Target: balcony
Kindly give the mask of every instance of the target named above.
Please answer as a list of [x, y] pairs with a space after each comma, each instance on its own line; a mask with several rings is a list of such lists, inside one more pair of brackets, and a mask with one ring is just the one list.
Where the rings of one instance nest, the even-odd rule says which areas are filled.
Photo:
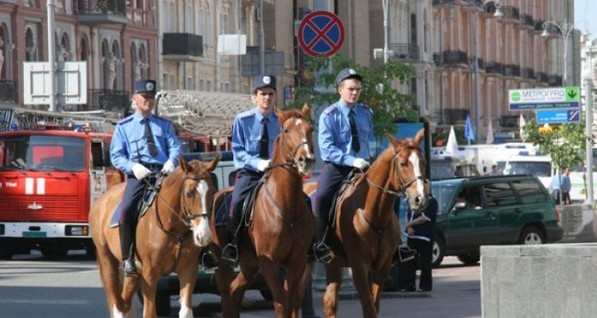
[[16, 97], [17, 99], [17, 85], [16, 81], [12, 80], [0, 80], [0, 102], [7, 103], [15, 103], [17, 102]]
[[549, 80], [547, 74], [543, 72], [536, 72], [535, 74], [535, 78], [537, 82], [543, 83], [547, 84]]
[[549, 75], [548, 78], [548, 82], [549, 86], [557, 87], [562, 86], [563, 82], [562, 81], [562, 76], [556, 75]]
[[534, 69], [526, 67], [525, 67], [521, 69], [521, 78], [533, 80], [535, 79], [535, 76]]
[[466, 53], [462, 51], [444, 51], [444, 52], [433, 55], [434, 61], [437, 66], [464, 66], [468, 67], [468, 58]]
[[503, 115], [499, 117], [499, 123], [500, 127], [507, 128], [514, 128], [519, 127], [519, 116], [517, 115]]
[[485, 68], [486, 74], [495, 76], [502, 75], [503, 71], [503, 64], [494, 62], [486, 62], [484, 66], [485, 66]]
[[117, 0], [76, 0], [73, 5], [73, 12], [79, 22], [83, 24], [127, 24], [128, 20], [126, 16], [126, 8], [125, 1]]
[[393, 53], [392, 58], [400, 60], [420, 60], [419, 48], [417, 45], [408, 43], [390, 43], [390, 49]]
[[203, 56], [203, 51], [202, 36], [186, 33], [164, 33], [162, 43], [163, 50], [162, 53], [165, 58], [183, 61], [196, 61], [198, 58]]
[[503, 8], [503, 12], [502, 21], [506, 23], [516, 24], [520, 23], [520, 11], [517, 7], [511, 6], [504, 6]]
[[130, 96], [128, 91], [113, 90], [105, 89], [88, 89], [88, 99], [87, 110], [104, 110], [110, 112], [123, 114], [129, 110], [130, 106]]
[[535, 25], [533, 20], [532, 15], [527, 14], [523, 14], [520, 16], [520, 20], [521, 24], [522, 24], [533, 29], [535, 28]]
[[464, 124], [466, 120], [466, 116], [470, 113], [470, 109], [444, 109], [443, 111], [443, 115], [442, 117], [445, 123], [453, 125], [458, 124]]
[[520, 77], [520, 66], [518, 65], [508, 64], [503, 66], [503, 75], [507, 77]]

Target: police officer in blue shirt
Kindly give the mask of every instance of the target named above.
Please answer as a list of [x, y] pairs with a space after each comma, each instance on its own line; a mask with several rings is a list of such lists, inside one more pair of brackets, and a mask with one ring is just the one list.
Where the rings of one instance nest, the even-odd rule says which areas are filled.
[[252, 109], [241, 113], [235, 117], [232, 134], [232, 148], [234, 165], [237, 171], [232, 198], [231, 206], [233, 210], [228, 226], [233, 235], [231, 242], [225, 246], [222, 252], [222, 257], [235, 264], [238, 258], [237, 239], [237, 229], [240, 222], [241, 210], [244, 199], [256, 185], [266, 169], [270, 166], [270, 159], [273, 147], [273, 142], [280, 132], [281, 128], [277, 117], [274, 111], [276, 100], [276, 81], [273, 76], [261, 75], [253, 78], [253, 96], [257, 106]]
[[174, 170], [181, 152], [181, 148], [172, 125], [170, 121], [152, 113], [155, 104], [156, 82], [152, 80], [142, 80], [134, 83], [134, 93], [132, 100], [136, 109], [134, 114], [122, 120], [117, 124], [112, 139], [110, 150], [113, 165], [127, 175], [127, 182], [121, 208], [122, 212], [119, 224], [122, 256], [124, 263], [124, 272], [126, 276], [136, 276], [137, 272], [134, 262], [133, 243], [135, 239], [135, 230], [138, 204], [147, 185], [155, 180], [155, 175], [160, 172], [167, 174]]
[[361, 90], [362, 77], [353, 69], [346, 68], [338, 73], [336, 79], [337, 89], [340, 96], [339, 100], [325, 109], [319, 119], [318, 140], [321, 157], [324, 162], [318, 181], [316, 195], [316, 212], [317, 216], [316, 229], [317, 242], [313, 245], [314, 255], [318, 262], [328, 263], [332, 260], [333, 253], [324, 241], [324, 234], [328, 224], [328, 219], [333, 197], [344, 179], [354, 168], [362, 170], [366, 169], [369, 165], [370, 156], [369, 141], [373, 132], [372, 111], [368, 106], [358, 102]]

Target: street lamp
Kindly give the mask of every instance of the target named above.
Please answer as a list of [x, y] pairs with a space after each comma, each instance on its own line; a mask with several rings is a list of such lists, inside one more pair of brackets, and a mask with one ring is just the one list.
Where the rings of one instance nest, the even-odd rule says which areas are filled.
[[560, 32], [561, 37], [562, 35], [563, 45], [563, 85], [566, 86], [568, 85], [568, 77], [567, 70], [568, 62], [567, 58], [568, 50], [568, 39], [571, 33], [574, 29], [574, 25], [568, 22], [564, 22], [559, 24], [553, 21], [547, 21], [542, 24], [543, 30], [541, 36], [548, 37], [551, 35], [550, 28], [551, 26], [556, 27]]

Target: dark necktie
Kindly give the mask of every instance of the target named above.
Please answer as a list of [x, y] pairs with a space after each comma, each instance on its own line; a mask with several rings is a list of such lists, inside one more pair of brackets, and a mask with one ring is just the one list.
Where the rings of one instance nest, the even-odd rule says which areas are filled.
[[263, 128], [262, 129], [262, 134], [260, 142], [260, 158], [264, 159], [268, 159], [269, 155], [268, 148], [269, 143], [268, 126], [268, 119], [267, 117], [262, 119]]
[[153, 157], [155, 157], [158, 153], [154, 138], [154, 136], [151, 129], [149, 119], [145, 119], [145, 135], [147, 139], [147, 144], [149, 152], [149, 154]]
[[352, 150], [357, 154], [360, 150], [360, 145], [358, 136], [358, 132], [356, 124], [355, 116], [356, 116], [355, 112], [351, 109], [349, 113], [349, 120], [352, 138], [352, 142], [351, 144]]

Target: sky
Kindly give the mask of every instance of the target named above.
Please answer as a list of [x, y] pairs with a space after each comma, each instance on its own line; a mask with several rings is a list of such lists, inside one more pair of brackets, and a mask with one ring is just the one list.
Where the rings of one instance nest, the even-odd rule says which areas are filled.
[[590, 34], [590, 39], [597, 39], [597, 20], [595, 17], [597, 14], [597, 0], [574, 0], [574, 11], [575, 9], [574, 23], [575, 27], [585, 33], [588, 31]]

